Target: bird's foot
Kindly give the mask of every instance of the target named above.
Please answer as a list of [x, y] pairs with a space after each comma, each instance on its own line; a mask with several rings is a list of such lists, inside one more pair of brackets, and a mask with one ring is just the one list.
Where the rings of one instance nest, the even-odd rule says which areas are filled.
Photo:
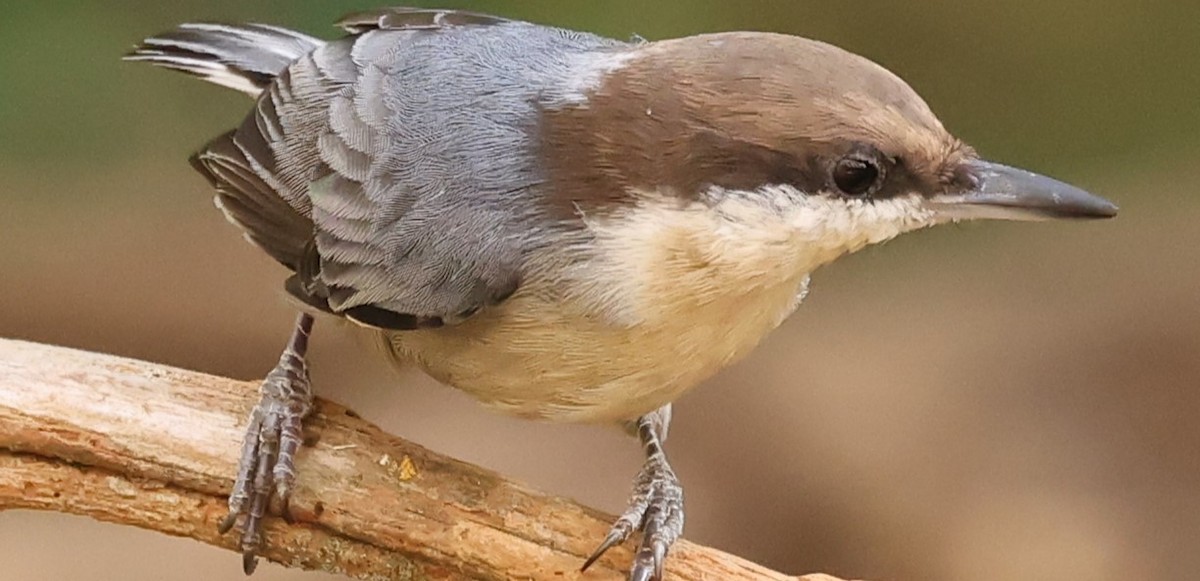
[[217, 530], [225, 534], [241, 521], [240, 549], [243, 555], [243, 570], [250, 575], [257, 566], [257, 552], [263, 543], [262, 533], [263, 521], [273, 493], [279, 499], [282, 516], [291, 523], [288, 504], [295, 480], [295, 455], [302, 443], [302, 422], [312, 409], [313, 395], [304, 356], [312, 321], [310, 315], [301, 315], [291, 338], [277, 365], [268, 375], [260, 388], [261, 398], [252, 411], [245, 435], [235, 484], [228, 500], [229, 511]]
[[[642, 538], [629, 575], [630, 581], [662, 581], [665, 558], [669, 549], [682, 533], [684, 523], [683, 490], [661, 447], [666, 425], [651, 420], [648, 416], [639, 421], [639, 432], [648, 455], [647, 460], [635, 481], [634, 490], [625, 513], [617, 519], [604, 540], [583, 565], [584, 571], [612, 547], [626, 541], [636, 529], [642, 531]], [[657, 431], [655, 423], [662, 427], [662, 432]]]

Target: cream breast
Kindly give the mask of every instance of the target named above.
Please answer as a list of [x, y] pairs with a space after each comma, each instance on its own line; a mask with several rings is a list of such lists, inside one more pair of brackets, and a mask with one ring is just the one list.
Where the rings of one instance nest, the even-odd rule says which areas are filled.
[[[795, 309], [807, 288], [808, 272], [842, 254], [895, 235], [904, 229], [905, 199], [893, 201], [897, 221], [879, 219], [888, 206], [865, 205], [856, 213], [852, 207], [842, 219], [811, 224], [809, 215], [828, 214], [828, 209], [810, 207], [814, 200], [786, 186], [759, 192], [713, 192], [701, 199], [685, 201], [673, 196], [640, 191], [639, 202], [618, 213], [601, 217], [581, 216], [587, 225], [587, 259], [558, 264], [555, 252], [538, 258], [531, 278], [510, 300], [457, 326], [389, 334], [385, 340], [398, 361], [413, 361], [439, 381], [466, 391], [491, 407], [516, 415], [562, 421], [612, 422], [632, 419], [672, 401], [697, 384], [745, 356]], [[880, 227], [862, 234], [861, 221], [879, 222]]]

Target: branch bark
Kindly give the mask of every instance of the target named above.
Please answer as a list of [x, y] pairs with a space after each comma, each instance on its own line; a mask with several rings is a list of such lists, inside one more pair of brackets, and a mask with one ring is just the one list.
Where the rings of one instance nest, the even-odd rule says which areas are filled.
[[[23, 508], [72, 513], [183, 537], [234, 550], [234, 535], [219, 536], [215, 529], [223, 515], [246, 417], [257, 396], [257, 385], [121, 358], [0, 338], [0, 509]], [[585, 575], [577, 571], [584, 558], [606, 533], [612, 517], [565, 499], [541, 493], [487, 470], [449, 458], [386, 434], [337, 404], [321, 400], [308, 425], [318, 441], [299, 452], [299, 482], [291, 505], [299, 522], [290, 526], [278, 518], [267, 518], [265, 557], [286, 566], [335, 572], [362, 579], [620, 579], [631, 558], [630, 546], [615, 548]], [[673, 580], [837, 581], [826, 576], [790, 577], [720, 551], [681, 541], [668, 559], [667, 578]]]

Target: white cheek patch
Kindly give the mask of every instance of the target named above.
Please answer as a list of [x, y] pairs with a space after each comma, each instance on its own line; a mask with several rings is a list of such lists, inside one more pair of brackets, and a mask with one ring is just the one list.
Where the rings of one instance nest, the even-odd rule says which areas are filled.
[[788, 222], [795, 229], [802, 255], [807, 255], [808, 268], [813, 269], [844, 254], [856, 251], [868, 245], [880, 243], [904, 233], [936, 224], [936, 215], [925, 206], [923, 198], [918, 193], [886, 199], [868, 201], [821, 195], [805, 197], [789, 211]]
[[872, 202], [821, 195], [809, 196], [790, 186], [772, 186], [755, 191], [709, 190], [699, 200], [681, 204], [677, 197], [656, 192], [636, 192], [640, 203], [616, 216], [586, 221], [595, 240], [592, 260], [560, 272], [575, 299], [591, 313], [604, 313], [605, 318], [633, 324], [656, 318], [655, 312], [674, 307], [687, 313], [691, 303], [740, 296], [738, 306], [788, 315], [802, 297], [809, 273], [845, 254], [936, 222], [917, 194]]
[[856, 251], [868, 245], [883, 242], [905, 232], [933, 225], [938, 222], [935, 213], [927, 207], [923, 198], [917, 194], [878, 200], [860, 200], [831, 195], [808, 195], [788, 185], [773, 185], [754, 191], [710, 191], [711, 199], [718, 200], [714, 207], [739, 237], [740, 242], [751, 257], [755, 254], [772, 261], [776, 268], [788, 269], [795, 273], [808, 273], [844, 254]]

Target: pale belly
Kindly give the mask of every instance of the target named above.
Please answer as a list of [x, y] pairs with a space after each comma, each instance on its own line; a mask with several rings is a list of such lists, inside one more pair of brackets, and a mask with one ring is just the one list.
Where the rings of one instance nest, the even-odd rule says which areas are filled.
[[782, 186], [755, 192], [718, 191], [703, 200], [684, 201], [658, 192], [640, 192], [640, 203], [609, 216], [582, 216], [587, 235], [575, 240], [563, 240], [528, 262], [531, 276], [513, 297], [457, 326], [389, 335], [386, 343], [398, 362], [414, 362], [436, 379], [467, 392], [493, 408], [521, 416], [573, 422], [620, 422], [634, 419], [677, 399], [685, 392], [746, 355], [800, 304], [812, 271], [840, 255], [895, 235], [903, 229], [901, 222], [864, 233], [856, 225], [883, 210], [873, 205], [845, 205], [841, 216], [824, 201]]
[[798, 276], [743, 295], [680, 301], [650, 319], [627, 325], [578, 314], [575, 310], [519, 293], [503, 304], [458, 326], [386, 335], [385, 340], [398, 362], [416, 364], [439, 381], [469, 393], [489, 407], [515, 415], [559, 421], [604, 423], [631, 420], [673, 401], [689, 389], [748, 354], [766, 334], [779, 325], [797, 306], [807, 283], [807, 276]]

